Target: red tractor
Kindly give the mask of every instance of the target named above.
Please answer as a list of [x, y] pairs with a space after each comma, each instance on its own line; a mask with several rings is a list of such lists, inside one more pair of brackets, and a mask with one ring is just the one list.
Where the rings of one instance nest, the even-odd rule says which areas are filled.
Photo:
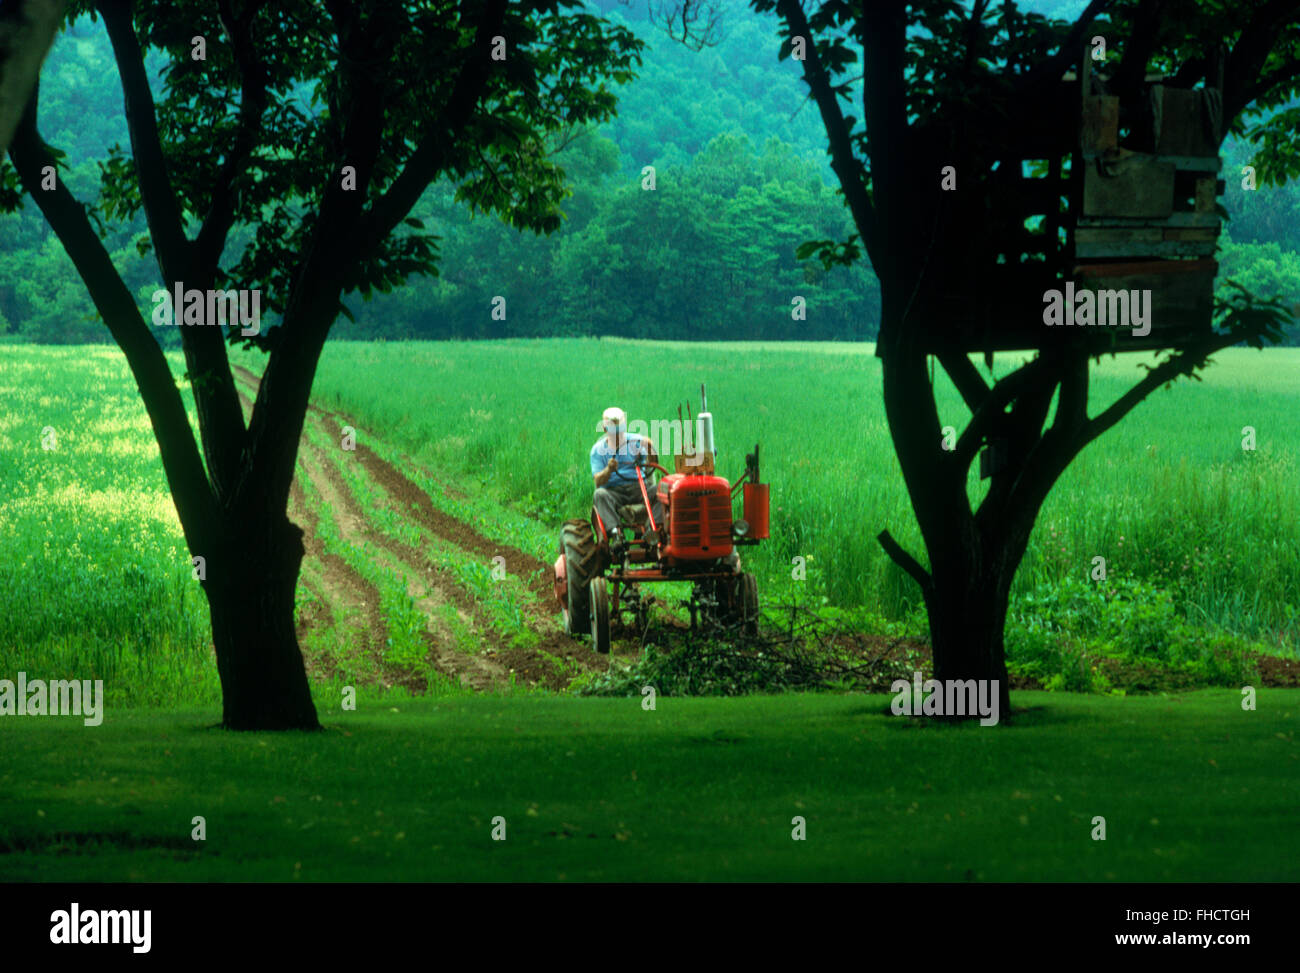
[[[643, 632], [651, 601], [643, 586], [658, 582], [692, 582], [692, 595], [687, 601], [692, 626], [738, 627], [744, 635], [756, 634], [759, 609], [755, 576], [742, 570], [738, 548], [769, 538], [769, 488], [759, 480], [759, 447], [746, 457], [746, 471], [734, 485], [714, 473], [712, 416], [703, 410], [697, 418], [700, 430], [694, 451], [683, 436], [683, 451], [675, 455], [675, 471], [670, 473], [651, 458], [638, 460], [636, 472], [644, 502], [619, 507], [619, 524], [605, 525], [593, 506], [589, 520], [566, 520], [555, 565], [555, 591], [567, 635], [590, 634], [595, 652], [609, 653], [611, 621], [629, 615]], [[664, 524], [653, 524], [649, 491], [654, 489], [663, 507]], [[619, 531], [624, 539], [620, 558], [611, 555], [610, 531]], [[733, 499], [742, 490], [743, 517], [733, 516]], [[646, 544], [652, 531], [659, 543]], [[663, 476], [646, 481], [655, 470]]]

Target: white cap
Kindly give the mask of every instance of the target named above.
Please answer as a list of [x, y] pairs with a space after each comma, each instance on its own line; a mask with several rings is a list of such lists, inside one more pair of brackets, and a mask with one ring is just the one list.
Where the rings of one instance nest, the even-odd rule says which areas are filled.
[[604, 430], [606, 423], [612, 422], [621, 425], [626, 425], [626, 413], [621, 408], [615, 407], [609, 407], [604, 411], [601, 422], [598, 425], [598, 429]]

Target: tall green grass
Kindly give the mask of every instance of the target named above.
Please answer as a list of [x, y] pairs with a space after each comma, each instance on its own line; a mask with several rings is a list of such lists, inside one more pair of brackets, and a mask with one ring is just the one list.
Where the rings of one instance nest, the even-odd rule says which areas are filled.
[[0, 674], [26, 671], [34, 678], [103, 679], [109, 703], [209, 702], [219, 698], [206, 602], [192, 570], [148, 419], [120, 351], [106, 346], [50, 347], [0, 346]]
[[[322, 362], [316, 398], [361, 420], [390, 460], [399, 449], [466, 494], [462, 500], [433, 491], [435, 502], [464, 516], [479, 510], [484, 533], [550, 558], [559, 521], [586, 513], [592, 492], [587, 460], [601, 410], [618, 403], [635, 419], [672, 418], [678, 404], [707, 382], [724, 476], [736, 477], [755, 440], [763, 443], [764, 475], [773, 488], [773, 539], [747, 555], [767, 594], [797, 591], [905, 619], [916, 592], [872, 539], [882, 527], [923, 554], [881, 412], [879, 363], [865, 345], [701, 345], [581, 339], [490, 343], [330, 344]], [[43, 678], [104, 678], [108, 700], [119, 703], [209, 702], [219, 697], [205, 602], [192, 571], [148, 421], [120, 352], [110, 346], [42, 347], [0, 346], [0, 674], [23, 670]], [[1105, 556], [1109, 572], [1172, 592], [1181, 615], [1194, 624], [1294, 648], [1300, 635], [1296, 596], [1300, 588], [1300, 430], [1293, 416], [1300, 384], [1300, 349], [1224, 352], [1200, 384], [1186, 382], [1156, 393], [1072, 465], [1046, 505], [1017, 582], [1018, 599], [1067, 578], [1086, 579], [1094, 556]], [[1092, 385], [1094, 414], [1138, 377], [1139, 355], [1101, 362]], [[960, 426], [966, 417], [960, 399], [936, 372], [943, 421]], [[1258, 450], [1241, 450], [1243, 426], [1256, 429]], [[791, 561], [806, 557], [807, 581], [791, 579]], [[53, 427], [56, 449], [41, 448], [45, 427]], [[500, 501], [537, 520], [501, 512]]]
[[[772, 483], [772, 540], [748, 556], [768, 587], [789, 587], [793, 558], [806, 557], [806, 587], [839, 605], [869, 605], [894, 619], [914, 609], [919, 593], [872, 539], [883, 527], [925, 560], [882, 410], [880, 365], [870, 345], [646, 342], [580, 338], [473, 343], [331, 343], [324, 352], [315, 390], [317, 401], [350, 414], [448, 482], [511, 504], [557, 528], [561, 519], [587, 514], [592, 490], [587, 457], [602, 409], [617, 403], [634, 419], [671, 419], [686, 398], [698, 409], [699, 385], [706, 382], [715, 422], [721, 475], [737, 477], [755, 441], [763, 445], [764, 478]], [[1230, 350], [1220, 354], [1200, 383], [1185, 381], [1158, 391], [1078, 458], [1046, 503], [1017, 581], [1016, 597], [1067, 577], [1086, 578], [1097, 555], [1106, 558], [1108, 571], [1174, 589], [1188, 617], [1253, 638], [1293, 647], [1300, 639], [1294, 596], [1300, 588], [1300, 428], [1294, 420], [1300, 386], [1300, 349]], [[1095, 415], [1141, 377], [1146, 354], [1104, 359], [1093, 372], [1090, 410]], [[942, 421], [962, 429], [968, 414], [940, 368], [934, 375]], [[1256, 429], [1257, 451], [1242, 451], [1244, 426]], [[1000, 355], [994, 370], [1003, 375], [1022, 359]], [[977, 500], [983, 491], [973, 471], [970, 494]], [[259, 356], [247, 354], [246, 363], [260, 369]]]

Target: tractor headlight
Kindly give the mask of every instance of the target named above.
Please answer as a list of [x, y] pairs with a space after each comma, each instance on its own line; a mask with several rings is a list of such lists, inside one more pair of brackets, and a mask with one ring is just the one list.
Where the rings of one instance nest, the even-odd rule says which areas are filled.
[[743, 518], [734, 520], [732, 527], [733, 537], [737, 539], [744, 538], [748, 533], [750, 528], [747, 522]]

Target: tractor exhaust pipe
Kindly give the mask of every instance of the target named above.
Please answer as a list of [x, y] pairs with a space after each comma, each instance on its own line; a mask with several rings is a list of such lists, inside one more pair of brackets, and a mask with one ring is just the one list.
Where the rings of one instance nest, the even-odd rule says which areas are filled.
[[712, 467], [715, 456], [713, 422], [712, 414], [707, 411], [707, 396], [704, 383], [701, 387], [702, 408], [697, 417], [700, 433], [697, 448], [698, 453], [707, 458], [706, 462]]
[[743, 484], [743, 517], [749, 527], [748, 536], [756, 540], [768, 539], [770, 535], [770, 496], [768, 484], [759, 482], [758, 459], [759, 448], [757, 444], [754, 453], [747, 459], [752, 459], [748, 472], [748, 481]]

